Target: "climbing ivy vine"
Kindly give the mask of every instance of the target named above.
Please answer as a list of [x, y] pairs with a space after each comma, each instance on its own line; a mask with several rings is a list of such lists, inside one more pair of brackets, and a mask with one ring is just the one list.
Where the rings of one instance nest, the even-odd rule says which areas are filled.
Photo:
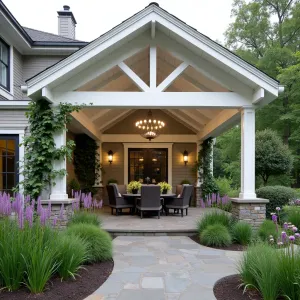
[[219, 192], [218, 191], [218, 187], [213, 176], [211, 167], [212, 159], [213, 143], [213, 139], [211, 138], [207, 138], [209, 139], [204, 140], [201, 146], [202, 146], [201, 149], [198, 154], [198, 170], [201, 182], [202, 182], [201, 189], [202, 187], [202, 194], [203, 198], [207, 197], [210, 194]]
[[75, 139], [76, 145], [74, 152], [74, 163], [76, 176], [79, 181], [80, 185], [82, 191], [86, 192], [90, 192], [94, 193], [94, 188], [92, 187], [96, 184], [100, 184], [100, 172], [101, 167], [100, 163], [100, 159], [98, 150], [98, 146], [95, 140], [94, 140], [85, 134], [77, 135]]
[[23, 143], [25, 150], [25, 155], [20, 172], [24, 176], [24, 181], [20, 182], [17, 188], [18, 189], [23, 186], [24, 195], [29, 195], [34, 198], [39, 197], [44, 189], [49, 189], [54, 182], [54, 179], [67, 173], [65, 169], [57, 170], [53, 170], [53, 161], [62, 159], [64, 157], [71, 158], [72, 150], [75, 145], [74, 141], [68, 141], [66, 145], [56, 149], [53, 135], [66, 129], [66, 124], [70, 122], [71, 118], [70, 114], [74, 111], [78, 111], [82, 108], [80, 106], [63, 103], [61, 103], [57, 106], [53, 107], [50, 103], [43, 99], [30, 102], [28, 111], [26, 113], [29, 123], [30, 134], [25, 136]]

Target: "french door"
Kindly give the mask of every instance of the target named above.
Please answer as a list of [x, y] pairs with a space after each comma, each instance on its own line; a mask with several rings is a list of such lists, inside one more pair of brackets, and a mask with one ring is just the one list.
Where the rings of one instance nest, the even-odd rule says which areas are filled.
[[0, 192], [5, 192], [12, 193], [12, 189], [18, 184], [18, 169], [17, 165], [19, 160], [19, 135], [0, 135]]
[[147, 183], [147, 178], [149, 183], [155, 184], [162, 181], [168, 181], [168, 149], [150, 149], [130, 148], [128, 155], [129, 162], [128, 163], [128, 176], [129, 182], [133, 180], [138, 181], [142, 183]]

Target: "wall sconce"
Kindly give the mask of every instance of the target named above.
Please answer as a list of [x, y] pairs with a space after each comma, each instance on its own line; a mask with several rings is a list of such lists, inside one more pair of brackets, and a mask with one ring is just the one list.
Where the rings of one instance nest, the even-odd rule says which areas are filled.
[[108, 160], [111, 165], [113, 161], [113, 152], [114, 151], [110, 150], [108, 152]]
[[188, 152], [185, 150], [183, 154], [183, 159], [185, 166], [187, 164], [188, 160]]

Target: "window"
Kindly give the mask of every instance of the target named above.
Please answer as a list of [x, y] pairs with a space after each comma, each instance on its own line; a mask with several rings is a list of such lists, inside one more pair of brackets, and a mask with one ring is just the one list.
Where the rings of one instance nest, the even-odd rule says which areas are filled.
[[0, 135], [0, 193], [5, 192], [12, 193], [12, 189], [17, 185], [18, 181], [18, 170], [17, 166], [19, 150], [18, 143], [18, 136], [14, 135]]
[[9, 47], [1, 38], [0, 41], [0, 86], [1, 86], [7, 90], [9, 90]]

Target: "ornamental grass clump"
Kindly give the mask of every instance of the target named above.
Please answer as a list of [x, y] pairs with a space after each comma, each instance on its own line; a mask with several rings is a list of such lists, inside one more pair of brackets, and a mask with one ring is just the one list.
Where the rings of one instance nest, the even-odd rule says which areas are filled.
[[220, 247], [224, 246], [228, 246], [231, 244], [232, 240], [230, 234], [228, 230], [224, 225], [220, 224], [213, 224], [215, 225], [210, 225], [205, 228], [201, 233], [200, 236], [200, 240], [203, 245], [210, 246]]
[[77, 236], [84, 240], [87, 244], [87, 250], [88, 262], [92, 263], [93, 262], [98, 262], [110, 260], [112, 257], [112, 240], [109, 234], [105, 231], [95, 226], [90, 224], [78, 223], [79, 224], [74, 224], [67, 229], [67, 234]]
[[202, 234], [200, 233], [207, 228], [207, 226], [216, 224], [220, 224], [225, 226], [226, 228], [230, 229], [232, 226], [234, 222], [233, 218], [227, 213], [222, 211], [216, 211], [218, 210], [207, 213], [205, 213], [200, 219], [197, 224], [197, 230], [198, 234]]
[[277, 240], [278, 236], [278, 230], [275, 223], [273, 221], [269, 220], [265, 220], [260, 226], [258, 230], [258, 235], [261, 239], [263, 241], [269, 241], [271, 237], [276, 240]]
[[70, 226], [74, 224], [82, 223], [94, 225], [98, 227], [101, 226], [101, 221], [97, 214], [91, 213], [87, 211], [75, 211], [71, 219], [68, 223], [68, 226]]
[[242, 245], [246, 245], [250, 244], [252, 237], [252, 229], [250, 224], [243, 222], [238, 222], [232, 226], [232, 234], [233, 240], [237, 243]]
[[70, 277], [74, 279], [78, 271], [84, 263], [84, 262], [88, 260], [88, 243], [82, 239], [77, 236], [73, 235], [67, 235], [64, 233], [60, 233], [57, 246], [57, 253], [58, 251], [57, 259], [59, 263], [58, 269], [57, 271], [60, 277], [64, 280]]

